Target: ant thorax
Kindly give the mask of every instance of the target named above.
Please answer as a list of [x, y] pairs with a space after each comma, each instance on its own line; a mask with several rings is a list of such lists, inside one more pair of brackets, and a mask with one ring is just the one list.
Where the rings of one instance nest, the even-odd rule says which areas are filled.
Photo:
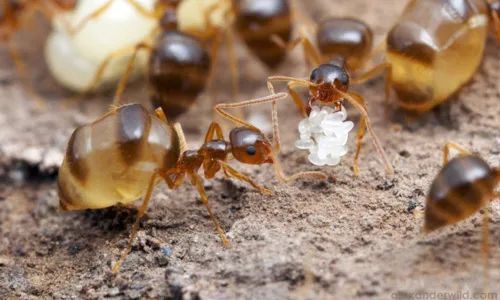
[[328, 165], [333, 166], [338, 164], [343, 156], [348, 152], [347, 145], [349, 132], [353, 129], [354, 125], [352, 121], [346, 121], [347, 113], [344, 107], [340, 105], [340, 110], [327, 106], [319, 106], [313, 105], [309, 116], [301, 121], [297, 127], [301, 138], [294, 143], [298, 149], [309, 150], [309, 154], [308, 158], [311, 163], [319, 166]]

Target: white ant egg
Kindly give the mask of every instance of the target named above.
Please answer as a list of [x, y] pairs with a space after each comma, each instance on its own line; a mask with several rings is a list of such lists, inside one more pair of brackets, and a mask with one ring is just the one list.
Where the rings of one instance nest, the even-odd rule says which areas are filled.
[[[133, 46], [149, 37], [157, 25], [158, 20], [142, 14], [132, 5], [125, 0], [114, 0], [110, 7], [100, 15], [88, 21], [72, 38], [76, 47], [83, 57], [96, 61], [101, 61], [107, 57], [112, 53], [118, 50]], [[75, 26], [110, 0], [93, 0], [91, 1], [79, 1], [78, 5], [68, 20], [70, 26]], [[149, 11], [153, 12], [155, 0], [134, 0], [140, 5]], [[62, 22], [58, 22], [60, 27]]]
[[[83, 58], [75, 48], [70, 37], [64, 33], [60, 32], [54, 31], [49, 36], [46, 42], [45, 49], [45, 59], [50, 71], [55, 79], [62, 85], [67, 88], [76, 92], [80, 92], [87, 91], [92, 85], [100, 63]], [[104, 71], [103, 75], [100, 80], [96, 83], [96, 87], [109, 86], [117, 81], [125, 71], [128, 57], [122, 57], [112, 61]], [[141, 62], [146, 60], [141, 56]]]
[[309, 161], [315, 165], [321, 166], [326, 165], [334, 166], [338, 164], [343, 156], [348, 153], [347, 144], [349, 132], [353, 129], [354, 125], [352, 121], [346, 121], [347, 114], [343, 106], [340, 111], [335, 112], [332, 108], [326, 106], [320, 107], [314, 106], [308, 118], [304, 119], [300, 122], [298, 127], [300, 139], [296, 141], [295, 146], [299, 149], [306, 150], [310, 153], [308, 157]]

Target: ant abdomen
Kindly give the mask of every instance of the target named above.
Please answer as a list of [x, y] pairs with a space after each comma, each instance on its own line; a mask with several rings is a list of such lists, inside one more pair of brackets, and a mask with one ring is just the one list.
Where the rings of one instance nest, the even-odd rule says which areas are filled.
[[420, 112], [424, 112], [446, 100], [471, 78], [481, 62], [488, 32], [488, 8], [485, 1], [481, 0], [468, 1], [464, 0], [454, 1], [449, 0], [437, 1], [429, 1], [413, 0], [407, 6], [399, 20], [389, 33], [387, 39], [387, 60], [392, 68], [392, 86], [398, 95], [400, 105], [405, 109]]
[[66, 155], [59, 172], [58, 185], [61, 208], [67, 210], [92, 209], [108, 207], [120, 203], [125, 204], [140, 198], [144, 193], [152, 176], [157, 169], [166, 169], [175, 165], [180, 155], [179, 139], [174, 129], [166, 124], [154, 115], [148, 113], [145, 108], [137, 104], [132, 104], [115, 109], [93, 123], [79, 127], [74, 132], [68, 144]]
[[488, 165], [484, 160], [477, 156], [473, 155], [463, 155], [455, 158], [449, 161], [439, 173], [431, 186], [426, 205], [424, 231], [429, 232], [450, 224], [453, 224], [470, 216], [484, 206], [492, 199], [495, 187], [499, 179], [497, 172]]
[[271, 40], [271, 36], [275, 35], [285, 42], [289, 42], [291, 38], [292, 24], [291, 10], [287, 0], [234, 0], [234, 8], [236, 17], [235, 26], [243, 40], [255, 55], [270, 68], [274, 68], [278, 65], [285, 59], [287, 50], [281, 47]]
[[316, 36], [318, 47], [321, 53], [329, 59], [343, 58], [350, 69], [355, 70], [362, 66], [369, 56], [371, 52], [373, 43], [373, 34], [369, 26], [365, 23], [359, 20], [352, 18], [330, 18], [321, 22], [318, 26]]
[[155, 107], [161, 107], [169, 118], [174, 118], [188, 110], [198, 96], [205, 88], [211, 67], [211, 62], [209, 54], [201, 43], [191, 36], [175, 30], [163, 32], [157, 42], [151, 55], [149, 65], [149, 80], [152, 95], [151, 99]]

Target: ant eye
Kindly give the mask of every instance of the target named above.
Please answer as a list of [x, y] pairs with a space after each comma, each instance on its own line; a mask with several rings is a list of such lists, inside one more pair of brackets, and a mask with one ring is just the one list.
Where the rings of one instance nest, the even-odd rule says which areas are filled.
[[246, 152], [247, 154], [252, 156], [256, 154], [256, 152], [257, 152], [255, 147], [253, 146], [249, 146], [246, 148]]
[[316, 68], [311, 72], [310, 79], [310, 81], [315, 82], [318, 80], [318, 76], [319, 70], [320, 69]]

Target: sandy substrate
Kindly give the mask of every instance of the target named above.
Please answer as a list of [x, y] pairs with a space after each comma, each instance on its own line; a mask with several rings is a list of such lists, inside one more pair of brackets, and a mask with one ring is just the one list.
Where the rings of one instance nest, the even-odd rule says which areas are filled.
[[[63, 213], [59, 212], [54, 173], [61, 160], [67, 139], [76, 126], [94, 119], [105, 111], [110, 102], [111, 93], [79, 102], [67, 100], [71, 95], [64, 91], [49, 77], [42, 58], [43, 34], [26, 32], [18, 37], [29, 67], [30, 78], [47, 105], [39, 109], [19, 83], [3, 48], [0, 66], [0, 298], [163, 298], [186, 299], [333, 299], [368, 298], [381, 299], [414, 297], [459, 292], [466, 295], [483, 292], [484, 285], [480, 251], [482, 214], [430, 236], [422, 236], [423, 210], [428, 186], [439, 169], [442, 158], [441, 147], [446, 141], [453, 140], [479, 153], [494, 166], [500, 163], [500, 51], [494, 40], [489, 40], [482, 66], [469, 84], [449, 102], [451, 124], [433, 112], [408, 126], [384, 118], [382, 79], [354, 89], [366, 97], [374, 126], [396, 170], [395, 176], [387, 178], [371, 144], [367, 141], [361, 157], [361, 175], [356, 179], [351, 171], [352, 150], [339, 166], [322, 169], [331, 177], [327, 182], [301, 181], [288, 185], [278, 184], [271, 168], [237, 167], [274, 190], [272, 195], [264, 196], [245, 185], [219, 177], [205, 184], [213, 208], [232, 242], [231, 249], [224, 249], [195, 190], [187, 184], [173, 193], [162, 185], [156, 192], [131, 253], [117, 277], [110, 275], [110, 267], [125, 246], [135, 209], [113, 208], [97, 211]], [[367, 0], [345, 1], [314, 0], [307, 2], [306, 12], [317, 18], [333, 15], [354, 15], [367, 21], [380, 38], [396, 19], [404, 3], [398, 0], [371, 1]], [[290, 105], [282, 105], [283, 163], [288, 173], [318, 169], [306, 163], [306, 154], [293, 148], [299, 116]], [[243, 98], [266, 95], [264, 80], [267, 73], [243, 47], [239, 47]], [[500, 205], [496, 203], [490, 207], [491, 259], [489, 292], [499, 293], [500, 271]], [[206, 105], [199, 105], [181, 119], [191, 146], [197, 147], [212, 117]], [[301, 61], [301, 51], [295, 51], [276, 74], [308, 76]], [[147, 92], [143, 84], [131, 84], [126, 96], [129, 101], [147, 101]], [[218, 98], [228, 100], [229, 75], [220, 71]], [[357, 120], [357, 115], [351, 111], [350, 119]]]

